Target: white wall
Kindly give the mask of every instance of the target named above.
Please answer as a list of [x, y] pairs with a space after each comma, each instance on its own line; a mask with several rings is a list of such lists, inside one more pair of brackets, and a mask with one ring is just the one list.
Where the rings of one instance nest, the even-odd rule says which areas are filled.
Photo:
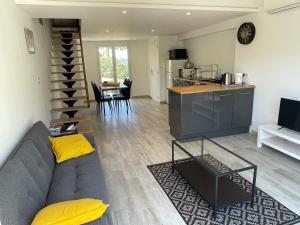
[[[0, 155], [0, 166], [8, 156], [27, 130], [31, 127], [34, 122], [41, 120], [49, 125], [50, 117], [50, 102], [49, 83], [50, 41], [50, 27], [48, 22], [44, 23], [44, 27], [40, 25], [37, 20], [34, 20], [24, 11], [11, 0], [2, 0], [0, 10], [0, 25], [1, 29], [0, 42], [0, 101], [1, 105], [0, 112], [0, 122], [1, 126], [0, 133], [0, 144], [1, 148]], [[24, 34], [24, 27], [27, 27], [33, 31], [35, 40], [36, 54], [28, 54]], [[39, 76], [40, 82], [37, 81]]]
[[160, 80], [159, 61], [159, 43], [158, 38], [155, 38], [148, 40], [148, 69], [150, 89], [150, 94], [151, 98], [155, 101], [160, 102], [160, 85], [161, 87]]
[[94, 99], [94, 95], [90, 85], [90, 80], [100, 84], [100, 75], [99, 62], [98, 49], [100, 46], [117, 45], [125, 45], [129, 47], [129, 61], [130, 77], [133, 81], [132, 90], [132, 96], [149, 96], [150, 92], [148, 72], [148, 66], [147, 41], [143, 40], [137, 40], [133, 41], [122, 41], [112, 42], [90, 41], [83, 41], [83, 46], [86, 70], [89, 88], [90, 99]]
[[297, 22], [300, 21], [300, 9], [297, 9], [273, 15], [262, 12], [230, 20], [199, 30], [180, 35], [179, 39], [187, 39], [223, 31], [227, 29], [237, 29], [240, 24], [244, 22], [251, 21], [256, 25], [257, 33], [253, 42], [249, 45], [240, 45], [236, 40], [235, 47], [235, 72], [241, 72], [248, 73], [250, 82], [256, 86], [254, 101], [253, 120], [253, 124], [252, 129], [257, 130], [257, 125], [271, 122], [276, 123], [278, 116], [280, 98], [283, 97], [300, 100], [300, 65], [299, 61], [300, 57], [300, 30], [297, 25]]
[[280, 98], [283, 97], [300, 100], [300, 65], [299, 61], [300, 57], [300, 29], [296, 21], [300, 21], [300, 9], [283, 13], [271, 15], [262, 12], [255, 16], [250, 16], [246, 19], [254, 22], [257, 28], [257, 34], [253, 44], [246, 46], [236, 44], [235, 72], [241, 71], [249, 74], [250, 82], [256, 85], [253, 121], [253, 127], [256, 131], [258, 124], [273, 122], [277, 122], [279, 108]]
[[203, 65], [218, 64], [221, 73], [228, 72], [232, 73], [234, 70], [235, 53], [236, 37], [236, 30], [234, 29], [224, 31], [210, 34], [195, 38], [184, 41], [184, 45], [188, 50], [189, 57], [190, 61], [196, 65]]

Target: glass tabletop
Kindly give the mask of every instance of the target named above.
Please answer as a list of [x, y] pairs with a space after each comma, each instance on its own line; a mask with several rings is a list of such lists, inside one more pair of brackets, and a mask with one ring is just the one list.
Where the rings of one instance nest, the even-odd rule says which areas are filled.
[[204, 168], [210, 173], [215, 176], [223, 176], [248, 170], [253, 169], [257, 166], [242, 157], [219, 144], [212, 140], [206, 137], [199, 137], [201, 138], [190, 139], [174, 140], [172, 143], [172, 147], [174, 148], [173, 155], [174, 163], [180, 163], [184, 161], [193, 161], [199, 165]]

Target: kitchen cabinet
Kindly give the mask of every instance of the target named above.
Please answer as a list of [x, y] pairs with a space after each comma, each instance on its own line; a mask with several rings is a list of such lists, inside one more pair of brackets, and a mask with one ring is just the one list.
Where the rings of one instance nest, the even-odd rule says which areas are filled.
[[253, 101], [254, 89], [245, 89], [247, 90], [243, 90], [235, 91], [234, 101], [233, 110], [233, 117], [232, 126], [235, 127], [241, 127], [249, 125], [252, 121]]
[[181, 94], [169, 91], [169, 117], [170, 131], [173, 136], [178, 139], [181, 138], [195, 137], [203, 135], [210, 137], [217, 137], [245, 133], [249, 132], [249, 128], [252, 121], [252, 113], [254, 88], [245, 88], [243, 89], [197, 93]]
[[214, 116], [213, 114], [214, 120], [214, 129], [218, 130], [219, 129], [227, 129], [232, 127], [233, 111], [234, 96], [234, 92], [224, 91], [226, 92], [215, 92], [214, 95], [214, 111], [213, 109]]
[[181, 111], [182, 115], [182, 124], [181, 126], [182, 132], [191, 134], [199, 132], [204, 132], [208, 130], [213, 130], [213, 93], [204, 93], [200, 95], [198, 94], [182, 95], [182, 107]]

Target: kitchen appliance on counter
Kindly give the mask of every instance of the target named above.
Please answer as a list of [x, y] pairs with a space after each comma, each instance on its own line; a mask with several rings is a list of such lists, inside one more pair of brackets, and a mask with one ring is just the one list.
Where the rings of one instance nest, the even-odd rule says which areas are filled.
[[196, 71], [192, 68], [193, 69], [182, 69], [182, 77], [185, 78], [190, 78], [194, 76], [195, 72]]
[[[182, 77], [183, 75], [183, 66], [186, 61], [187, 60], [167, 60], [166, 65], [166, 100], [168, 104], [168, 92], [167, 88], [171, 88], [174, 86], [173, 82], [173, 78], [174, 78]], [[180, 74], [181, 72], [182, 74]]]
[[223, 73], [225, 74], [221, 74], [221, 83], [224, 85], [230, 85], [234, 84], [234, 78], [233, 74], [227, 73]]
[[171, 49], [173, 50], [169, 50], [169, 59], [172, 60], [179, 60], [188, 59], [187, 49]]
[[184, 63], [184, 69], [194, 69], [194, 64], [188, 60], [188, 61]]
[[234, 83], [235, 85], [239, 85], [243, 84], [243, 81], [244, 73], [235, 73], [234, 76]]

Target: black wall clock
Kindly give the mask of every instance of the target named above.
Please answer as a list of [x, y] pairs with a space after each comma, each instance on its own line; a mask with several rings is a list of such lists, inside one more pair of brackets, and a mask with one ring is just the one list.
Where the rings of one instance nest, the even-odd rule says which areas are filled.
[[253, 40], [255, 36], [256, 32], [256, 29], [254, 24], [250, 22], [246, 22], [248, 23], [244, 23], [239, 27], [238, 31], [237, 36], [239, 43], [244, 44], [250, 44]]

